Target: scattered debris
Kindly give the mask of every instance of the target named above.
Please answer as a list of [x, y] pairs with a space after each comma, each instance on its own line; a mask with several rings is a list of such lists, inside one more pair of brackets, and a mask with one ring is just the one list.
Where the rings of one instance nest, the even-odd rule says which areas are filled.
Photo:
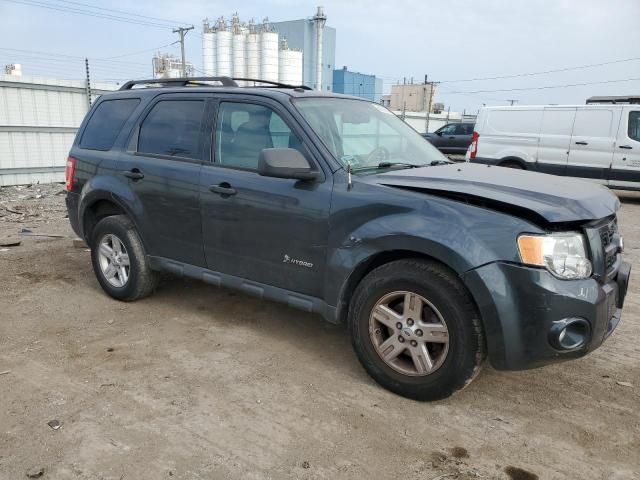
[[633, 388], [633, 384], [629, 382], [623, 381], [617, 381], [616, 383], [621, 386]]
[[454, 476], [458, 476], [458, 473], [449, 473], [447, 474], [440, 475], [438, 476], [433, 478], [432, 480], [440, 480], [446, 478], [452, 477]]
[[113, 352], [115, 349], [113, 347], [109, 347], [105, 350], [108, 352]]
[[47, 425], [51, 427], [53, 430], [57, 430], [61, 428], [61, 422], [58, 420], [55, 419], [48, 422], [47, 421]]
[[0, 375], [5, 375], [11, 373], [11, 370], [8, 370], [0, 372]]
[[509, 476], [510, 480], [537, 480], [539, 479], [538, 475], [518, 467], [508, 466], [503, 470]]
[[21, 244], [21, 240], [19, 239], [20, 238], [8, 236], [10, 237], [6, 237], [0, 238], [0, 247], [11, 247], [18, 246]]
[[311, 468], [310, 467], [310, 465], [309, 461], [306, 460], [302, 462], [302, 468], [307, 469]]
[[57, 238], [64, 238], [67, 236], [59, 234], [43, 233], [33, 233], [31, 230], [23, 228], [20, 233], [24, 236], [42, 237]]
[[0, 252], [5, 252], [9, 251], [9, 248], [0, 248]]
[[112, 325], [114, 322], [114, 320], [112, 319], [110, 319], [106, 322], [110, 325]]
[[27, 470], [26, 475], [29, 478], [41, 478], [44, 473], [44, 468], [42, 467], [37, 467]]
[[114, 387], [115, 385], [115, 383], [104, 383], [99, 386], [101, 387]]

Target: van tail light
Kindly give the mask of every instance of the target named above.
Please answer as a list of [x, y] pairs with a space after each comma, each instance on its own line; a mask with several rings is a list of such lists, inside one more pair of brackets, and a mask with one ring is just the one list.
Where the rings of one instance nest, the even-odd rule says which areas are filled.
[[472, 160], [476, 158], [477, 153], [479, 136], [478, 132], [474, 131], [472, 135], [471, 149], [470, 154], [470, 159]]
[[76, 159], [73, 157], [69, 156], [66, 163], [65, 173], [66, 187], [66, 191], [72, 191], [75, 181]]

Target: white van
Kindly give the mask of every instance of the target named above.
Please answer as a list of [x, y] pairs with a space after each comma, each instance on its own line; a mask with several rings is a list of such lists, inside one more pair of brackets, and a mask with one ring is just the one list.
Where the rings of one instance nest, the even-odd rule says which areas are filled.
[[640, 190], [640, 104], [589, 104], [573, 106], [534, 106], [488, 107], [481, 110], [477, 119], [472, 141], [466, 155], [466, 161], [526, 169], [559, 175], [586, 178], [615, 188]]

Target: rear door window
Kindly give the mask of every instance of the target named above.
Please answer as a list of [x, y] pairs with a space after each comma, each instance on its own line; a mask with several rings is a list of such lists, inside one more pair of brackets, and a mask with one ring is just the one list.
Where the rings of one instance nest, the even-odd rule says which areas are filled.
[[138, 139], [138, 153], [171, 157], [184, 158], [197, 160], [201, 158], [201, 151], [200, 144], [202, 123], [205, 104], [204, 100], [162, 100], [153, 107], [141, 124]]
[[628, 135], [630, 139], [640, 142], [640, 111], [629, 111], [628, 130]]
[[121, 99], [107, 100], [100, 102], [91, 116], [84, 130], [80, 143], [80, 148], [105, 151], [111, 149], [124, 124], [138, 105], [141, 100], [134, 98]]

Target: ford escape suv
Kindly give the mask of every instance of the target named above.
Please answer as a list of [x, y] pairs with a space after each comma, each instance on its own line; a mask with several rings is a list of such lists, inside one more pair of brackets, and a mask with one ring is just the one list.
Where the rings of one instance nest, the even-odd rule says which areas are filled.
[[94, 273], [106, 294], [127, 302], [152, 294], [160, 271], [195, 278], [319, 314], [330, 322], [346, 322], [356, 354], [367, 372], [381, 385], [398, 394], [421, 400], [442, 399], [465, 386], [476, 376], [486, 356], [496, 369], [525, 369], [582, 356], [600, 346], [619, 323], [631, 267], [622, 260], [623, 243], [616, 224], [617, 198], [602, 186], [538, 173], [471, 164], [453, 164], [386, 108], [360, 99], [265, 82], [259, 87], [240, 87], [228, 77], [127, 82], [119, 91], [100, 96], [81, 125], [67, 161], [67, 205], [72, 229], [90, 245]]

